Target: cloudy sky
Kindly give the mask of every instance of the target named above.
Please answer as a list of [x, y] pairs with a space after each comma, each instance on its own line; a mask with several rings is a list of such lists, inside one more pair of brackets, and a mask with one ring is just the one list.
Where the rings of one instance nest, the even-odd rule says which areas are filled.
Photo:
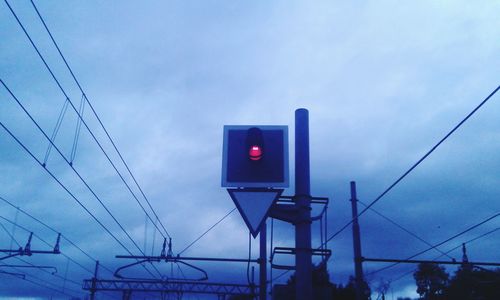
[[[359, 200], [369, 204], [410, 167], [500, 84], [499, 1], [381, 1], [34, 1], [90, 101], [173, 241], [173, 254], [177, 254], [235, 207], [220, 181], [223, 125], [289, 125], [291, 146], [294, 142], [294, 110], [303, 107], [310, 110], [311, 186], [313, 196], [329, 197], [328, 228], [329, 236], [350, 221], [349, 181], [357, 181]], [[149, 210], [148, 206], [87, 103], [75, 156], [71, 159], [77, 116], [69, 105], [47, 160], [48, 141], [2, 84], [0, 94], [0, 180], [0, 250], [24, 246], [31, 230], [33, 250], [50, 250], [60, 232], [68, 239], [61, 239], [61, 255], [42, 254], [0, 261], [0, 296], [33, 297], [84, 297], [81, 282], [91, 277], [95, 258], [111, 271], [132, 261], [113, 257], [143, 251], [159, 255], [162, 235], [148, 220], [132, 194]], [[499, 95], [495, 96], [373, 208], [433, 246], [500, 212], [499, 185], [500, 152]], [[50, 138], [66, 99], [5, 3], [0, 3], [0, 78]], [[369, 210], [360, 219], [364, 257], [406, 259], [429, 246]], [[66, 94], [78, 110], [82, 96], [29, 1], [8, 1], [55, 75]], [[247, 258], [248, 254], [248, 231], [238, 212], [232, 214], [182, 254], [188, 256]], [[466, 245], [470, 261], [500, 261], [499, 218], [494, 219], [438, 247], [443, 253], [490, 231], [495, 231]], [[412, 265], [401, 265], [372, 274], [386, 264], [365, 262], [364, 269], [373, 290], [389, 281], [391, 296], [416, 296], [411, 274]], [[353, 273], [351, 228], [347, 229], [328, 243], [334, 253], [328, 264], [331, 281], [344, 284]], [[212, 281], [246, 282], [246, 264], [201, 264]], [[293, 226], [275, 220], [273, 246], [294, 246]], [[154, 266], [164, 275], [182, 276], [177, 266], [163, 263]], [[5, 265], [30, 265], [57, 267], [57, 273], [52, 276], [53, 269], [13, 268]], [[99, 198], [128, 233], [130, 240], [100, 204]], [[46, 160], [46, 170], [7, 132], [6, 128], [42, 163]], [[313, 224], [313, 246], [319, 246], [319, 224]], [[441, 254], [434, 249], [416, 258], [433, 259]], [[184, 276], [197, 279], [197, 272], [182, 265]], [[293, 161], [290, 163], [291, 184], [284, 194], [293, 195]], [[152, 276], [139, 267], [130, 271], [131, 275]], [[53, 228], [56, 233], [27, 216], [24, 211]], [[110, 272], [101, 268], [100, 278], [113, 278]], [[448, 254], [460, 261], [460, 247]], [[258, 255], [257, 239], [252, 244], [254, 258]], [[26, 280], [2, 272], [26, 274]], [[99, 225], [81, 206], [85, 206], [103, 226]], [[289, 273], [274, 282], [286, 282]], [[73, 163], [71, 168], [57, 150]], [[67, 187], [66, 191], [49, 173]], [[282, 273], [273, 269], [272, 278]]]

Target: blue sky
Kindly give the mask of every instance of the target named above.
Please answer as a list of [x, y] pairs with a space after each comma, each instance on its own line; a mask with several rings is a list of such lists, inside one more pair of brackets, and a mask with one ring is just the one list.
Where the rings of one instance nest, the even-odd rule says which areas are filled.
[[[45, 2], [35, 1], [89, 98], [171, 236], [176, 254], [235, 206], [220, 184], [223, 125], [257, 124], [288, 125], [293, 134], [294, 109], [304, 107], [310, 110], [311, 181], [313, 195], [330, 197], [328, 231], [333, 233], [350, 220], [349, 181], [357, 181], [359, 199], [368, 204], [433, 146], [499, 84], [500, 22], [497, 15], [500, 3], [493, 1], [314, 1], [131, 1], [107, 2], [101, 1]], [[434, 245], [498, 212], [500, 138], [498, 120], [500, 105], [496, 95], [399, 185], [373, 207]], [[57, 229], [112, 269], [122, 264], [113, 255], [126, 254], [5, 131], [0, 131], [0, 195]], [[0, 77], [50, 135], [65, 99], [42, 64], [4, 2], [0, 6]], [[145, 216], [87, 131], [83, 127], [74, 165], [140, 246], [152, 249], [153, 229], [151, 222], [145, 227]], [[428, 246], [369, 211], [361, 219], [363, 254], [368, 257], [406, 258]], [[247, 256], [248, 238], [244, 222], [235, 212], [185, 253], [191, 256]], [[9, 1], [76, 106], [82, 97], [28, 1]], [[48, 143], [2, 87], [0, 91], [0, 121], [14, 133], [43, 161]], [[133, 247], [54, 149], [46, 164], [97, 217], [129, 247]], [[343, 284], [353, 272], [351, 230], [347, 230], [330, 242], [333, 255], [328, 266], [332, 281]], [[0, 273], [0, 296], [59, 296], [55, 293]], [[479, 261], [500, 261], [498, 231], [468, 245], [469, 259]], [[69, 157], [76, 124], [76, 114], [68, 109], [55, 144]], [[246, 281], [246, 266], [206, 266], [210, 279]], [[84, 117], [88, 125], [121, 172], [125, 170], [87, 106]], [[440, 247], [444, 251], [498, 227], [500, 220], [496, 219]], [[380, 282], [393, 280], [413, 267], [405, 264], [368, 277], [374, 290]], [[274, 245], [293, 246], [293, 227], [276, 222]], [[59, 275], [64, 276], [68, 259], [60, 256], [23, 258], [32, 263], [57, 266]], [[50, 242], [56, 235], [19, 213], [17, 222]], [[76, 291], [73, 295], [82, 296], [79, 286], [42, 272], [25, 270], [30, 274]], [[415, 291], [409, 275], [390, 284], [395, 297]], [[93, 262], [63, 241], [61, 250], [92, 270]], [[79, 283], [92, 275], [71, 262], [66, 276]], [[16, 210], [1, 202], [1, 216], [16, 220]], [[0, 227], [0, 248], [9, 248], [12, 239]], [[17, 227], [13, 236], [24, 245], [28, 234]], [[385, 265], [366, 263], [366, 274]], [[422, 254], [421, 259], [434, 258], [438, 252]], [[2, 218], [1, 222], [12, 234], [12, 225]], [[293, 194], [293, 178], [286, 194]], [[32, 246], [45, 247], [35, 238]], [[450, 254], [460, 260], [459, 249]]]

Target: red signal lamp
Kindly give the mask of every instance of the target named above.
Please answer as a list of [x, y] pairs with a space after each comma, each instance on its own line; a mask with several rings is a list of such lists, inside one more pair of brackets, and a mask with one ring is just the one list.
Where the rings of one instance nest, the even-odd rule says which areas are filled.
[[262, 147], [261, 147], [257, 145], [252, 145], [249, 150], [249, 156], [250, 160], [255, 161], [257, 161], [261, 159], [263, 154]]

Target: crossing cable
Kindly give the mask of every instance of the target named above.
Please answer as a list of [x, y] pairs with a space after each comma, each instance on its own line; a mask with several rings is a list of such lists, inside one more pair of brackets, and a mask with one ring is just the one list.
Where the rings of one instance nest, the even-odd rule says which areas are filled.
[[[66, 98], [64, 102], [63, 106], [59, 114], [58, 119], [54, 128], [51, 138], [52, 141], [55, 142], [56, 137], [60, 128], [62, 124], [62, 122], [66, 113], [68, 105], [68, 98]], [[45, 156], [43, 164], [46, 165], [52, 148], [52, 144], [49, 143]]]
[[[448, 242], [474, 229], [494, 219], [499, 216], [500, 216], [500, 212], [497, 213], [482, 221], [468, 228], [457, 234], [456, 234], [449, 238], [435, 245], [434, 246], [421, 251], [405, 259], [405, 260], [409, 260], [427, 252]], [[372, 275], [376, 273], [380, 272], [393, 267], [399, 264], [400, 263], [394, 263], [387, 266], [371, 272], [366, 275]]]
[[[32, 233], [32, 231], [21, 225], [17, 224], [1, 215], [0, 214], [0, 218], [7, 222], [12, 224], [17, 227], [29, 233]], [[93, 274], [94, 272], [76, 261], [61, 251], [61, 254], [65, 257], [70, 260], [74, 263], [79, 266], [83, 269]], [[41, 237], [35, 233], [33, 233], [33, 236], [37, 238], [45, 244], [50, 247], [54, 247], [51, 244]], [[20, 248], [21, 246], [21, 245], [14, 239], [16, 243]]]
[[[34, 268], [36, 268], [43, 271], [44, 272], [56, 277], [63, 279], [63, 277], [57, 274], [51, 272], [34, 264], [23, 259], [18, 257], [13, 257], [16, 259]], [[17, 266], [13, 266], [3, 263], [0, 266], [5, 267], [11, 267], [11, 268], [16, 270], [19, 271]], [[70, 282], [78, 286], [79, 286], [81, 285], [82, 284], [73, 280], [67, 280]], [[19, 243], [16, 239], [14, 239], [16, 244], [21, 247]]]
[[357, 216], [352, 219], [325, 241], [328, 242], [334, 238], [346, 229], [353, 223], [355, 219], [360, 217], [362, 215], [375, 204], [381, 199], [390, 191], [410, 173], [444, 142], [450, 136], [460, 127], [496, 93], [500, 88], [500, 84], [477, 106], [463, 119], [450, 131], [421, 158], [415, 163], [402, 175], [385, 190], [376, 198], [361, 211]]
[[[500, 227], [498, 227], [494, 229], [480, 235], [463, 243], [464, 244], [469, 244], [477, 240], [495, 232], [499, 230], [500, 230]], [[413, 269], [408, 272], [406, 272], [401, 275], [395, 279], [390, 281], [393, 282], [398, 281], [410, 274], [414, 272], [414, 270]], [[455, 247], [445, 252], [445, 253], [449, 253], [457, 249], [462, 247], [462, 243]], [[432, 260], [436, 260], [443, 256], [444, 255], [440, 255], [436, 257]]]
[[[82, 119], [78, 118], [75, 130], [74, 138], [71, 152], [70, 157], [70, 163], [72, 164], [74, 160], [76, 155], [77, 147], [81, 129], [81, 120]], [[83, 118], [84, 114], [85, 104], [84, 98], [84, 97], [83, 93], [80, 102], [79, 113]]]
[[[141, 187], [123, 157], [121, 153], [118, 149], [114, 141], [111, 137], [94, 108], [76, 77], [73, 71], [59, 47], [40, 12], [33, 1], [31, 0], [33, 7], [41, 21], [63, 61], [82, 94], [82, 96], [86, 101], [91, 109], [94, 115], [120, 158], [121, 161], [126, 168], [132, 179], [142, 195], [146, 201], [149, 207], [158, 221], [168, 237], [171, 238], [171, 237], [152, 206], [148, 198], [143, 191]], [[27, 36], [29, 34], [24, 30]], [[84, 118], [80, 118], [82, 122]], [[23, 25], [18, 21], [21, 26]]]
[[[120, 228], [139, 251], [142, 255], [146, 255], [142, 250], [132, 238], [130, 235], [102, 201], [74, 167], [68, 160], [58, 147], [52, 142], [45, 132], [18, 99], [0, 78], [0, 82], [31, 120], [45, 137], [49, 141], [78, 177], [87, 188]], [[11, 131], [6, 128], [4, 124], [1, 121], [0, 124], [29, 154], [43, 167], [41, 163], [22, 143], [19, 139], [15, 137]], [[44, 167], [45, 170], [55, 179], [55, 177], [48, 169]], [[153, 266], [157, 272], [161, 278], [161, 274], [155, 266]], [[130, 255], [134, 255], [126, 248]], [[65, 187], [63, 188], [69, 192], [69, 190]], [[77, 200], [80, 205], [82, 206], [81, 202]], [[55, 180], [62, 185], [59, 180]], [[76, 196], [72, 198], [76, 200]], [[84, 209], [89, 212], [87, 208]], [[95, 221], [97, 219], [94, 217]], [[120, 244], [124, 247], [122, 243]]]
[[[84, 125], [98, 146], [119, 176], [120, 178], [141, 208], [150, 219], [153, 220], [151, 218], [132, 190], [106, 152], [91, 130], [74, 104], [69, 97], [50, 67], [41, 53], [38, 48], [33, 41], [20, 20], [11, 7], [7, 0], [4, 0], [13, 15], [29, 40], [32, 46], [35, 50], [54, 80], [61, 91], [68, 101], [70, 105], [78, 117]], [[165, 233], [170, 237], [170, 236], [165, 229]], [[53, 142], [49, 140], [50, 144], [54, 144]], [[68, 162], [72, 167], [72, 163]]]
[[[44, 272], [49, 274], [58, 278], [69, 282], [78, 286], [81, 286], [81, 283], [70, 279], [67, 279], [56, 273], [53, 273], [45, 269], [39, 269], [42, 270]], [[20, 261], [35, 268], [37, 268], [38, 267], [34, 264], [23, 259], [18, 257], [13, 257]]]
[[[60, 290], [59, 288], [55, 288], [49, 285], [55, 285], [55, 284], [49, 281], [40, 278], [34, 275], [23, 272], [17, 268], [12, 268], [21, 274], [25, 276], [25, 277], [21, 279], [31, 283], [50, 290], [54, 291], [63, 295], [69, 296], [73, 298], [74, 294], [72, 295]], [[37, 282], [27, 278], [27, 276], [29, 276], [35, 278], [41, 282]], [[72, 290], [72, 292], [77, 293], [77, 294], [82, 292], [77, 292]], [[7, 265], [2, 263], [1, 265], [6, 266], [4, 265]], [[11, 276], [13, 275], [11, 274], [7, 274]], [[42, 282], [46, 284], [39, 283]]]
[[[92, 274], [95, 272], [87, 268], [73, 259], [69, 256], [60, 251], [61, 256], [62, 255], [70, 261], [74, 263]], [[32, 231], [0, 215], [0, 218], [29, 233], [32, 233]], [[33, 219], [38, 222], [45, 226], [57, 234], [58, 232], [49, 226], [28, 214], [26, 212], [19, 208], [20, 211], [26, 214]], [[35, 233], [32, 235], [37, 238], [49, 247], [53, 246], [48, 242]], [[112, 270], [101, 263], [98, 264], [110, 273], [115, 274]], [[13, 239], [18, 246], [22, 247], [14, 237]], [[20, 258], [16, 257], [17, 259], [29, 264], [30, 263]], [[69, 279], [64, 279], [73, 283], [76, 283]], [[85, 254], [92, 259], [91, 257], [82, 250], [81, 251]], [[76, 284], [80, 286], [82, 284], [77, 282]], [[1, 196], [0, 199], [5, 200]], [[67, 238], [63, 238], [65, 239], [70, 242]], [[3, 228], [3, 224], [0, 224]], [[63, 237], [62, 233], [60, 237]], [[59, 276], [55, 277], [63, 278]], [[75, 245], [78, 249], [80, 248]], [[56, 275], [55, 273], [51, 275]], [[13, 204], [8, 203], [11, 205]]]
[[[51, 172], [47, 168], [43, 168], [76, 202], [103, 228], [121, 247], [131, 255], [133, 255], [131, 251], [107, 228], [103, 223], [96, 218], [94, 214], [92, 214], [72, 192]], [[21, 146], [41, 167], [42, 165], [41, 161], [37, 159], [33, 153], [0, 121], [0, 126]], [[19, 226], [21, 225], [16, 225]]]
[[[56, 230], [52, 227], [48, 225], [19, 207], [17, 207], [12, 203], [6, 199], [0, 196], [0, 199], [9, 205], [15, 208], [19, 211], [33, 220], [57, 234], [59, 234], [60, 232]], [[97, 260], [68, 238], [63, 234], [61, 233], [61, 238], [62, 238], [77, 249], [87, 257], [93, 261], [95, 263]], [[94, 271], [87, 268], [79, 263], [68, 257], [68, 259], [82, 268], [94, 275]], [[100, 262], [100, 267], [101, 267], [106, 270], [112, 274], [114, 274], [114, 271], [107, 267], [101, 263]], [[30, 232], [32, 232], [26, 229], [25, 229], [26, 231]], [[61, 253], [64, 255], [66, 254]]]
[[190, 248], [190, 247], [198, 241], [210, 231], [225, 219], [237, 209], [235, 208], [234, 208], [231, 210], [214, 224], [204, 232], [197, 238], [186, 247], [180, 252], [177, 254], [180, 255]]
[[[63, 288], [62, 292], [59, 288], [54, 288], [50, 286], [51, 285], [55, 286], [57, 286], [55, 284], [49, 281], [42, 279], [39, 277], [22, 271], [17, 268], [13, 267], [13, 269], [20, 273], [20, 274], [25, 276], [21, 279], [44, 288], [52, 290], [64, 295], [69, 296], [73, 298], [75, 296], [70, 294], [68, 294]], [[29, 276], [35, 278], [40, 281], [46, 284], [50, 284], [50, 285], [46, 285], [37, 282], [29, 279], [26, 277]], [[72, 292], [77, 294], [81, 294], [81, 291], [76, 291], [72, 289], [68, 289]], [[3, 263], [0, 266], [8, 266], [7, 264]], [[7, 273], [3, 273], [8, 275], [15, 276], [15, 275]], [[19, 258], [17, 260], [21, 260], [29, 264], [31, 264]], [[114, 299], [113, 297], [107, 295], [109, 298]], [[76, 283], [77, 285], [81, 285], [80, 283]]]
[[[453, 260], [456, 259], [450, 256], [445, 252], [435, 247], [430, 243], [423, 239], [419, 236], [411, 231], [407, 229], [393, 220], [384, 215], [376, 210], [372, 208], [370, 208], [370, 210], [379, 216], [383, 218], [392, 224], [409, 234], [420, 241], [431, 247], [442, 254], [442, 256], [446, 256], [451, 259]], [[364, 206], [367, 207], [367, 205], [358, 199], [358, 202]]]
[[0, 225], [9, 236], [11, 239], [12, 240], [16, 243], [18, 247], [22, 247], [17, 241], [14, 237], [5, 227], [1, 222]]

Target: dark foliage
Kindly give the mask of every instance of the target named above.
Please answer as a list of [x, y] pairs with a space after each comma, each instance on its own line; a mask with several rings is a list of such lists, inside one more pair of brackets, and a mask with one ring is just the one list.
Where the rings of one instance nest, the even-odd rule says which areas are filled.
[[490, 270], [471, 266], [466, 264], [460, 267], [455, 273], [453, 277], [449, 280], [449, 275], [445, 272], [443, 268], [435, 264], [420, 264], [417, 270], [414, 274], [417, 286], [417, 291], [420, 295], [422, 299], [462, 300], [496, 300], [500, 299], [500, 269]]

